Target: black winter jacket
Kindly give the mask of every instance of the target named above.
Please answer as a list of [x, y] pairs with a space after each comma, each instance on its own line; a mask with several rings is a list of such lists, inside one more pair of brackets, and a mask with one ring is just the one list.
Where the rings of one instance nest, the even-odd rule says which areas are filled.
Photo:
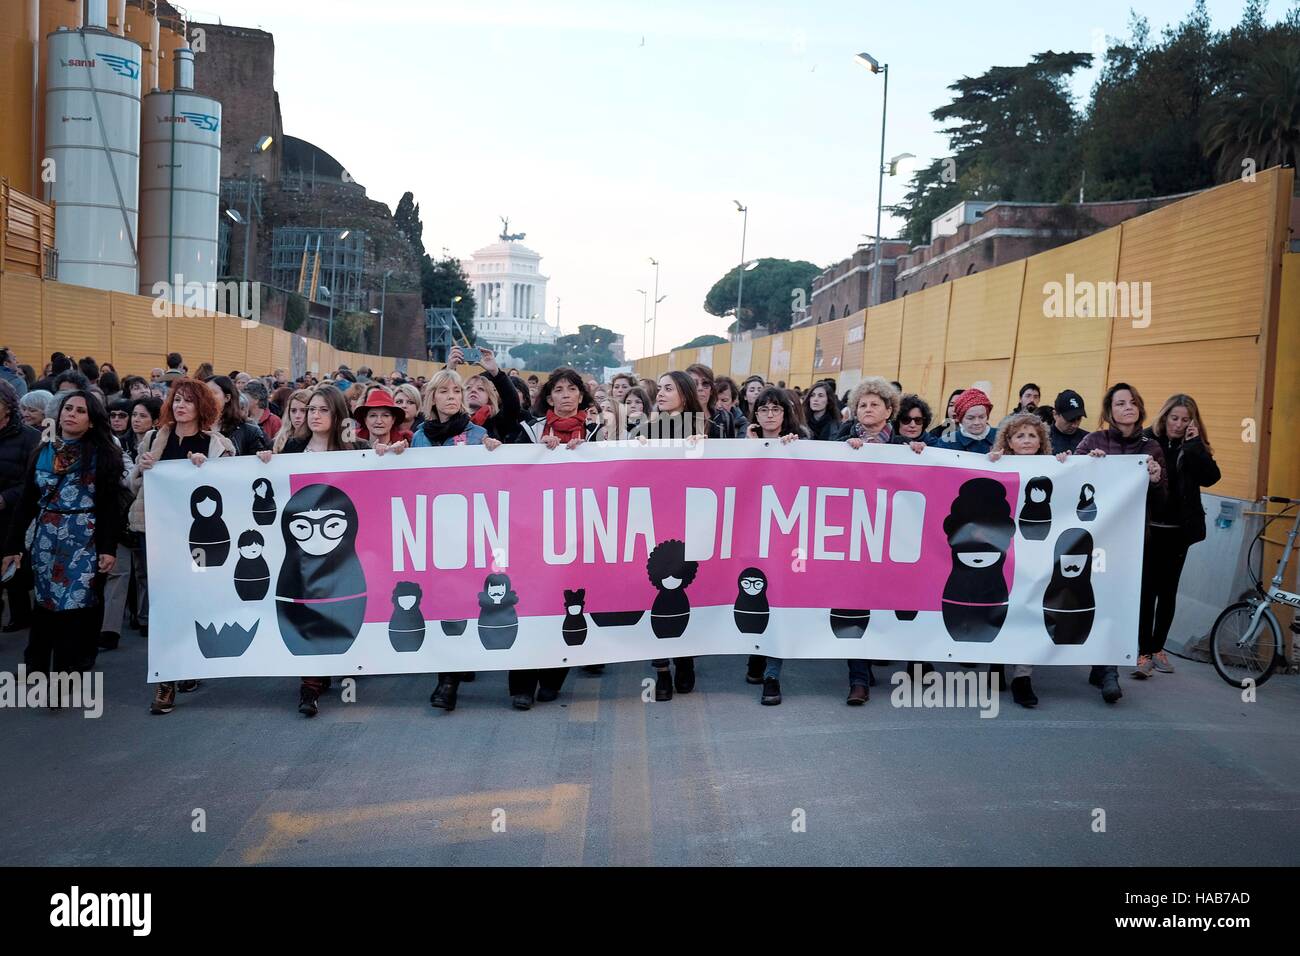
[[0, 430], [0, 496], [3, 500], [3, 507], [0, 511], [0, 541], [6, 541], [11, 518], [22, 496], [33, 453], [40, 440], [40, 432], [24, 423], [16, 417], [11, 416], [9, 424]]
[[1204, 509], [1201, 502], [1201, 488], [1215, 485], [1221, 478], [1221, 471], [1201, 439], [1171, 440], [1168, 435], [1158, 437], [1150, 427], [1143, 432], [1159, 444], [1162, 449], [1168, 482], [1168, 494], [1154, 509], [1152, 519], [1153, 523], [1177, 525], [1183, 529], [1185, 545], [1190, 546], [1205, 539], [1207, 535]]

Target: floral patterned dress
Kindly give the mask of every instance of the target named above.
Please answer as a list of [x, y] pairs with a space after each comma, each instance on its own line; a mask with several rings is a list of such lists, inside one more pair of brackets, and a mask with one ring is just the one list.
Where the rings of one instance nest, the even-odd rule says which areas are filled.
[[42, 608], [53, 611], [78, 610], [96, 606], [100, 601], [94, 585], [98, 561], [95, 536], [94, 460], [86, 460], [88, 451], [78, 440], [62, 440], [58, 445], [48, 444], [40, 452], [35, 471], [35, 480], [39, 496], [39, 507], [31, 548], [36, 600]]

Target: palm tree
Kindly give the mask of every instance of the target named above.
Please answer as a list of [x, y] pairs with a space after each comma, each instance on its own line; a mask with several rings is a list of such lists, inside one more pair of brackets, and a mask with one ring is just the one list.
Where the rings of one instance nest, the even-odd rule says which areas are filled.
[[1277, 47], [1258, 56], [1216, 97], [1211, 109], [1203, 141], [1207, 157], [1215, 158], [1218, 177], [1225, 182], [1241, 175], [1244, 161], [1252, 160], [1256, 171], [1287, 163], [1295, 166], [1300, 159], [1300, 44]]

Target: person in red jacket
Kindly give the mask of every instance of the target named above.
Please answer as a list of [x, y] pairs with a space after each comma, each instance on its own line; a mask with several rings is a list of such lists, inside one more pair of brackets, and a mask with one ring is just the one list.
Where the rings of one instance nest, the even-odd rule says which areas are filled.
[[[1103, 398], [1101, 421], [1106, 427], [1090, 433], [1082, 439], [1074, 454], [1101, 457], [1109, 455], [1148, 455], [1147, 468], [1149, 479], [1147, 502], [1147, 536], [1149, 540], [1151, 514], [1164, 500], [1167, 491], [1163, 451], [1158, 441], [1144, 433], [1142, 426], [1146, 414], [1142, 397], [1132, 385], [1121, 382], [1110, 387]], [[1123, 696], [1118, 681], [1118, 669], [1114, 666], [1093, 666], [1089, 678], [1090, 683], [1101, 688], [1103, 699], [1108, 703], [1115, 703]], [[1144, 573], [1143, 589], [1149, 587], [1147, 577]]]

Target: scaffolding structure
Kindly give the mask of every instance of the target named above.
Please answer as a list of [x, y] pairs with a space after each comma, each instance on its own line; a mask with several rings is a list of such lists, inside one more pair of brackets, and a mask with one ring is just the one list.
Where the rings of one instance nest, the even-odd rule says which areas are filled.
[[[272, 253], [272, 284], [280, 289], [299, 290], [311, 300], [333, 307], [337, 313], [364, 311], [366, 299], [363, 285], [365, 270], [366, 235], [363, 231], [330, 225], [330, 227], [277, 227], [273, 230]], [[339, 237], [346, 232], [346, 238]]]
[[431, 361], [446, 362], [452, 346], [457, 344], [468, 345], [468, 339], [455, 316], [453, 307], [425, 308], [426, 342], [426, 358]]

